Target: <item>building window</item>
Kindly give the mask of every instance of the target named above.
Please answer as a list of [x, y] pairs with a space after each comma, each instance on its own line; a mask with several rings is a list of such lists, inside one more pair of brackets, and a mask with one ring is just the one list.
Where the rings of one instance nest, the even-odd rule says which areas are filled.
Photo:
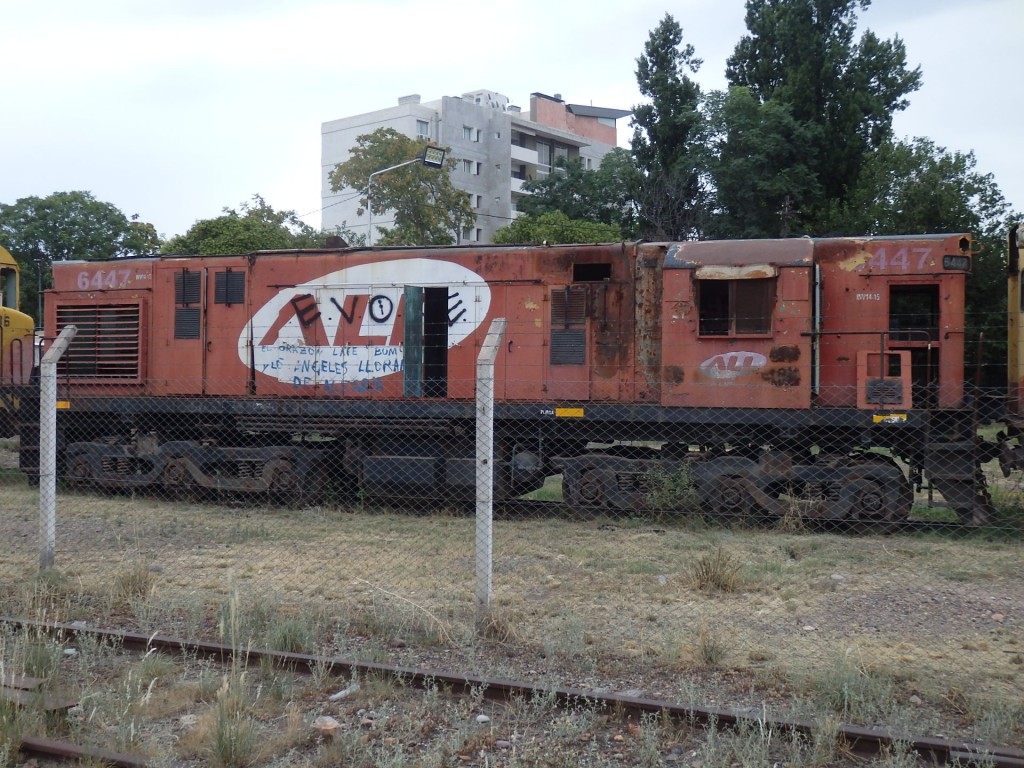
[[480, 241], [482, 240], [482, 229], [478, 228], [475, 231], [475, 241], [479, 242]]
[[480, 208], [482, 204], [482, 195], [476, 195], [475, 198], [475, 203], [474, 207], [476, 208]]
[[462, 168], [464, 172], [472, 174], [474, 165], [472, 160], [464, 159], [462, 161]]
[[552, 158], [552, 148], [550, 143], [539, 140], [536, 143], [536, 149], [538, 157], [538, 176], [544, 176], [551, 172]]
[[473, 128], [469, 126], [463, 126], [463, 139], [467, 141], [473, 141]]
[[480, 143], [482, 136], [482, 132], [479, 128], [475, 130], [474, 142]]
[[775, 279], [708, 280], [696, 280], [699, 311], [700, 335], [721, 336], [770, 334], [772, 311], [774, 303]]
[[429, 125], [428, 121], [416, 119], [416, 133], [418, 139], [429, 139]]
[[474, 170], [475, 175], [480, 175], [482, 167], [482, 163], [480, 162], [476, 162], [475, 165], [475, 172]]
[[472, 235], [473, 231], [472, 228], [467, 228], [462, 232], [462, 237], [463, 241], [468, 242], [472, 240]]

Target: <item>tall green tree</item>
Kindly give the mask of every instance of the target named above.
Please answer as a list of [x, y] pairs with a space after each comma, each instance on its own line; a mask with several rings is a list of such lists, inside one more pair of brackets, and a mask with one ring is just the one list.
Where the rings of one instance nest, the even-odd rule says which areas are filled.
[[[447, 156], [444, 169], [430, 168], [417, 161], [374, 177], [371, 194], [367, 194], [371, 174], [414, 160], [423, 151], [423, 145], [389, 128], [381, 128], [372, 133], [359, 136], [348, 161], [335, 166], [329, 176], [332, 191], [340, 191], [346, 188], [361, 191], [359, 217], [370, 211], [374, 220], [374, 228], [383, 234], [373, 239], [376, 245], [447, 245], [455, 243], [458, 236], [475, 221], [469, 195], [452, 184], [450, 175], [458, 160]], [[394, 226], [382, 228], [383, 216], [393, 210]]]
[[687, 73], [697, 73], [702, 63], [691, 44], [683, 44], [683, 29], [669, 13], [650, 34], [643, 53], [637, 60], [636, 75], [640, 93], [650, 101], [633, 108], [631, 150], [641, 175], [638, 197], [642, 235], [655, 239], [689, 239], [699, 236], [705, 220], [706, 195], [703, 182], [706, 154], [704, 150], [700, 87]]
[[622, 238], [618, 225], [578, 219], [571, 219], [561, 211], [550, 211], [537, 216], [522, 215], [510, 224], [497, 230], [492, 238], [495, 243], [515, 244], [538, 243], [559, 244], [616, 242]]
[[727, 64], [726, 75], [731, 86], [743, 86], [762, 103], [774, 102], [786, 105], [794, 121], [805, 126], [805, 136], [813, 142], [808, 146], [817, 189], [810, 188], [802, 195], [806, 214], [823, 211], [832, 201], [846, 200], [868, 155], [890, 136], [893, 114], [908, 107], [907, 95], [921, 87], [921, 69], [907, 69], [905, 45], [899, 38], [881, 40], [869, 30], [855, 41], [857, 10], [869, 8], [870, 0], [746, 0], [746, 24], [749, 34], [741, 38]]
[[732, 87], [728, 92], [709, 94], [705, 108], [709, 129], [710, 171], [715, 183], [714, 206], [705, 234], [714, 238], [735, 238], [780, 237], [803, 231], [803, 206], [820, 197], [821, 190], [815, 172], [815, 126], [795, 120], [788, 105], [777, 101], [759, 102], [746, 87]]
[[163, 245], [162, 252], [201, 255], [244, 253], [259, 250], [322, 248], [326, 242], [326, 235], [301, 221], [294, 211], [276, 211], [260, 195], [254, 195], [251, 202], [243, 202], [238, 209], [224, 208], [221, 216], [197, 221], [186, 233], [170, 239]]
[[522, 198], [518, 204], [518, 211], [535, 218], [556, 211], [564, 213], [569, 219], [614, 225], [620, 230], [620, 237], [636, 236], [637, 224], [635, 197], [639, 181], [639, 174], [629, 152], [621, 148], [614, 148], [606, 154], [598, 168], [594, 170], [585, 169], [581, 160], [559, 161], [555, 171], [538, 180], [526, 182], [523, 189], [531, 194]]
[[17, 259], [22, 269], [20, 305], [33, 315], [39, 314], [39, 291], [51, 286], [50, 265], [55, 261], [73, 259], [99, 260], [152, 253], [159, 245], [160, 240], [153, 225], [142, 221], [135, 214], [130, 218], [112, 204], [100, 201], [87, 191], [56, 192], [46, 197], [24, 197], [11, 204], [0, 204], [0, 241]]

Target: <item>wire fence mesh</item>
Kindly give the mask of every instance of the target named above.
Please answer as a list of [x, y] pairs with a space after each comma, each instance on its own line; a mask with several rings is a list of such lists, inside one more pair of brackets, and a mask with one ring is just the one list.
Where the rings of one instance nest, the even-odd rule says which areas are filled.
[[[474, 401], [451, 404], [441, 423], [396, 415], [388, 426], [352, 419], [345, 431], [328, 434], [321, 422], [248, 440], [238, 438], [267, 403], [256, 396], [230, 399], [232, 439], [222, 418], [213, 418], [207, 399], [151, 398], [146, 411], [173, 440], [126, 428], [128, 402], [99, 393], [81, 395], [64, 380], [57, 396], [71, 405], [60, 414], [60, 454], [54, 569], [40, 573], [40, 498], [17, 466], [18, 441], [5, 441], [0, 519], [5, 612], [190, 637], [222, 637], [226, 604], [238, 598], [248, 643], [292, 650], [328, 651], [591, 688], [641, 691], [676, 698], [693, 695], [691, 674], [701, 675], [711, 690], [734, 679], [771, 687], [832, 673], [852, 658], [862, 672], [886, 666], [919, 682], [942, 680], [946, 690], [1019, 690], [1024, 583], [1020, 567], [1023, 498], [1018, 472], [1004, 478], [996, 456], [961, 472], [973, 483], [984, 476], [985, 493], [971, 485], [969, 503], [986, 494], [992, 501], [983, 525], [956, 511], [914, 463], [919, 461], [921, 432], [905, 422], [871, 424], [870, 431], [894, 428], [905, 438], [847, 452], [848, 433], [825, 431], [802, 459], [752, 444], [730, 446], [671, 441], [671, 432], [692, 435], [691, 425], [645, 428], [641, 441], [628, 417], [588, 423], [594, 404], [573, 405], [540, 420], [499, 399], [495, 406], [493, 486], [485, 489], [495, 515], [489, 543], [478, 538]], [[494, 570], [487, 569], [488, 611], [480, 621], [480, 550], [492, 546]], [[700, 695], [747, 701], [749, 689]], [[477, 384], [462, 381], [451, 388], [472, 393]]]

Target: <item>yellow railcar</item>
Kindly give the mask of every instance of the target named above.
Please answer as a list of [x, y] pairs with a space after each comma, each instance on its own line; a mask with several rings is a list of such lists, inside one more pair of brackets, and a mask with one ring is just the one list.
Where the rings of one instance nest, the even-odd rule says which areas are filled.
[[16, 433], [16, 420], [17, 388], [29, 382], [34, 363], [34, 322], [30, 316], [18, 310], [20, 269], [17, 262], [9, 251], [0, 246], [0, 437], [9, 437]]

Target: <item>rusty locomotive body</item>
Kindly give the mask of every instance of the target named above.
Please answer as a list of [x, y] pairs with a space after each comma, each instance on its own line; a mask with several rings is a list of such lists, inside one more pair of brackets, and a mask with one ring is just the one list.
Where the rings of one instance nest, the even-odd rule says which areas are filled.
[[[46, 296], [45, 336], [52, 339], [67, 324], [79, 329], [59, 368], [61, 466], [71, 481], [108, 488], [159, 486], [174, 492], [205, 488], [309, 499], [330, 486], [338, 492], [452, 498], [473, 490], [475, 363], [493, 318], [507, 319], [495, 366], [495, 479], [498, 496], [509, 497], [537, 488], [549, 475], [562, 474], [564, 499], [574, 507], [616, 509], [673, 504], [661, 479], [682, 476], [705, 510], [771, 516], [797, 506], [807, 516], [884, 525], [908, 516], [915, 484], [936, 489], [963, 520], [983, 520], [990, 504], [979, 467], [994, 451], [976, 438], [976, 408], [965, 376], [964, 293], [973, 253], [970, 235], [550, 246], [355, 249], [54, 263], [54, 287]], [[23, 427], [22, 465], [32, 475], [37, 457]]]

